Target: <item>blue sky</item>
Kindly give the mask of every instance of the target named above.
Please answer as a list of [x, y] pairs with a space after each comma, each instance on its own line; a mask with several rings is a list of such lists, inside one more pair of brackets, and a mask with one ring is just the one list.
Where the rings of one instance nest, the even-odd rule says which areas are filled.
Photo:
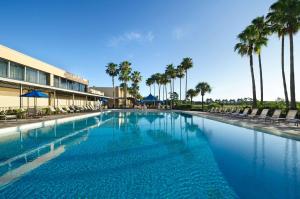
[[[213, 92], [206, 97], [219, 98], [234, 98], [251, 96], [251, 84], [248, 59], [242, 58], [233, 51], [233, 46], [237, 42], [236, 35], [256, 17], [265, 14], [274, 0], [163, 0], [134, 0], [78, 1], [74, 0], [26, 1], [11, 0], [1, 3], [1, 21], [0, 43], [34, 57], [82, 76], [90, 80], [90, 85], [105, 86], [111, 86], [111, 80], [105, 73], [105, 65], [109, 62], [119, 63], [124, 60], [129, 60], [132, 64], [134, 70], [141, 71], [144, 80], [152, 74], [158, 72], [163, 72], [167, 64], [179, 64], [183, 57], [192, 57], [194, 61], [194, 68], [189, 71], [189, 87], [194, 87], [199, 81], [207, 81], [213, 86]], [[274, 100], [278, 97], [283, 97], [283, 92], [280, 65], [280, 41], [274, 35], [270, 40], [267, 48], [263, 49], [262, 53], [265, 87], [265, 99]], [[296, 93], [300, 93], [300, 69], [300, 36], [296, 35], [295, 43]], [[255, 58], [255, 66], [258, 94], [259, 98], [259, 82], [257, 58]], [[141, 86], [141, 91], [144, 96], [150, 91], [143, 82]], [[287, 50], [286, 65], [288, 66], [288, 47]], [[286, 73], [290, 74], [287, 66]], [[300, 94], [296, 98], [299, 100]]]

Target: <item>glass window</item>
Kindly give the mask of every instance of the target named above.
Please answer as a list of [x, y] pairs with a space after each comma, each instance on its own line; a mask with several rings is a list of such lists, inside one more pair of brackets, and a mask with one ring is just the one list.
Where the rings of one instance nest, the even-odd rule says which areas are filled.
[[29, 82], [34, 83], [38, 83], [38, 71], [34, 69], [27, 67], [26, 70], [26, 81]]
[[54, 87], [55, 87], [59, 88], [60, 86], [59, 81], [59, 77], [58, 76], [54, 76]]
[[60, 88], [67, 89], [67, 80], [63, 78], [61, 78], [60, 84]]
[[68, 80], [67, 81], [67, 89], [72, 90], [73, 90], [73, 82]]
[[7, 77], [8, 73], [7, 75], [8, 69], [8, 62], [4, 60], [1, 60], [0, 58], [0, 77]]
[[40, 71], [39, 72], [39, 84], [45, 85], [49, 85], [49, 81], [47, 80], [49, 80], [49, 76], [48, 73], [47, 73]]
[[21, 65], [16, 63], [11, 62], [10, 67], [10, 78], [17, 80], [20, 80], [24, 81], [24, 66]]
[[79, 91], [79, 83], [75, 82], [73, 84], [73, 90], [78, 91]]
[[85, 85], [83, 84], [78, 85], [80, 86], [79, 91], [84, 92], [85, 92]]

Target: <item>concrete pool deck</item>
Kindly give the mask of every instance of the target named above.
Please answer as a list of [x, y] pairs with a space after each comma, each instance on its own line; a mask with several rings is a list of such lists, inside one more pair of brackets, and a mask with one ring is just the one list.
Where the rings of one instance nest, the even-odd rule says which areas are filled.
[[297, 127], [296, 125], [292, 124], [288, 124], [280, 123], [280, 124], [261, 121], [246, 119], [242, 119], [229, 117], [213, 114], [207, 112], [189, 111], [180, 111], [180, 112], [205, 118], [217, 121], [224, 123], [241, 127], [259, 131], [279, 136], [283, 137], [292, 138], [298, 140], [300, 140], [300, 126]]

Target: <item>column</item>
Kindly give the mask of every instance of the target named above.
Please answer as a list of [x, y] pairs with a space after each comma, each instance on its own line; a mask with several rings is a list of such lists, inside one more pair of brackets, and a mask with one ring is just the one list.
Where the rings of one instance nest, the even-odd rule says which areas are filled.
[[73, 100], [72, 101], [74, 107], [75, 98], [75, 95], [73, 93]]
[[21, 96], [23, 93], [23, 88], [21, 83], [20, 85], [20, 90], [19, 95], [20, 101], [20, 105], [19, 105], [21, 109], [23, 106], [23, 101]]
[[54, 108], [56, 108], [56, 91], [54, 91], [54, 97], [53, 95], [54, 99]]

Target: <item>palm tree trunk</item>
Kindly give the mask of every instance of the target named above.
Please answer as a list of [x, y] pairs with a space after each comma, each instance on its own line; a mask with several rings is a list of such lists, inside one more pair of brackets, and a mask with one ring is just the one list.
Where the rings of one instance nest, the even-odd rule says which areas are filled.
[[162, 90], [163, 88], [162, 93], [162, 98], [164, 102], [164, 94], [165, 88], [162, 84]]
[[172, 78], [170, 81], [170, 106], [172, 110]]
[[151, 85], [149, 86], [150, 90], [150, 95], [152, 93], [151, 90]]
[[293, 33], [289, 33], [290, 43], [290, 92], [291, 98], [290, 109], [294, 110], [295, 108], [296, 110], [296, 104], [295, 89], [295, 85], [294, 68], [294, 54], [293, 37]]
[[174, 98], [174, 91], [175, 93], [174, 88], [175, 79], [173, 79], [173, 84], [172, 85], [173, 89], [172, 87], [173, 91], [173, 100]]
[[187, 70], [185, 71], [186, 75], [185, 73], [186, 77], [185, 90], [185, 100], [187, 100], [187, 96], [186, 98], [187, 92]]
[[282, 71], [282, 75], [284, 90], [284, 94], [285, 98], [286, 108], [289, 108], [289, 101], [287, 89], [286, 80], [285, 73], [285, 69], [284, 56], [285, 52], [284, 48], [285, 46], [285, 42], [284, 35], [282, 35], [282, 39], [281, 52], [281, 59]]
[[125, 92], [125, 108], [127, 108], [127, 82], [125, 82], [125, 86], [124, 84], [125, 88], [124, 90]]
[[180, 78], [180, 103], [181, 101], [181, 79], [183, 78]]
[[203, 102], [204, 98], [204, 95], [202, 95], [202, 111], [204, 111], [204, 100]]
[[251, 53], [250, 58], [250, 68], [251, 72], [252, 86], [253, 103], [252, 105], [254, 109], [257, 105], [256, 90], [255, 79], [253, 65], [253, 56]]
[[191, 106], [193, 101], [192, 99], [193, 99], [191, 96]]
[[258, 54], [259, 63], [260, 77], [260, 84], [261, 98], [261, 103], [263, 106], [263, 101], [264, 103], [263, 98], [263, 79], [262, 66], [261, 57], [261, 53]]
[[159, 95], [158, 99], [160, 100], [160, 96], [161, 92], [160, 93], [161, 89], [161, 85], [159, 84], [158, 83]]
[[114, 81], [114, 77], [112, 77], [113, 91], [113, 108], [115, 108], [115, 88]]
[[167, 85], [165, 83], [164, 87], [165, 85], [165, 91], [166, 101], [168, 99], [167, 90]]

